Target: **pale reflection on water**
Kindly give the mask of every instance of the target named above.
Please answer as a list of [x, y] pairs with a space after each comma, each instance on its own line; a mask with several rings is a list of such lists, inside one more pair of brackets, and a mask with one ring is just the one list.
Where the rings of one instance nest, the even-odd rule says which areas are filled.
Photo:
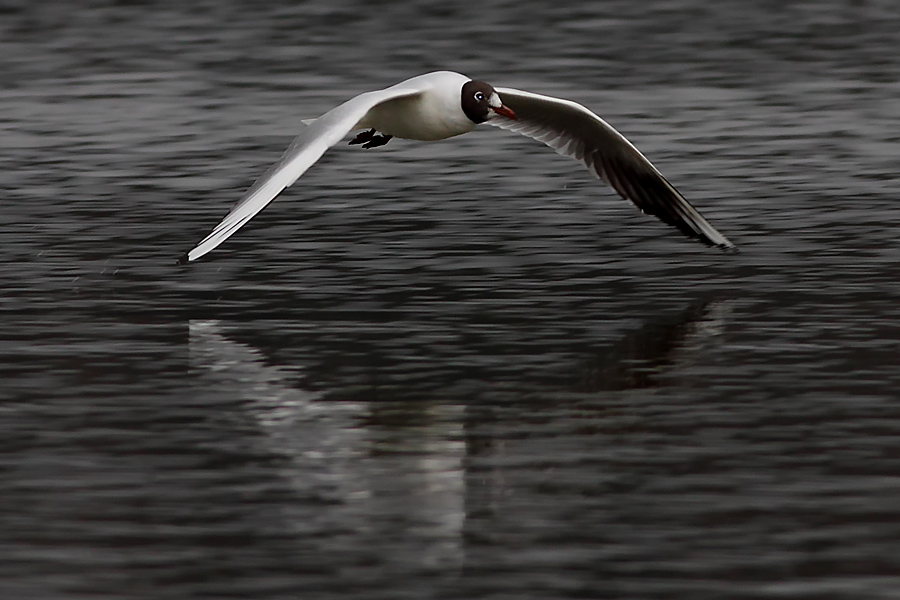
[[[300, 495], [313, 495], [323, 501], [329, 516], [320, 518], [345, 529], [355, 544], [375, 546], [386, 533], [405, 535], [404, 559], [413, 558], [423, 566], [449, 572], [461, 566], [464, 487], [462, 466], [464, 447], [462, 418], [464, 407], [459, 404], [436, 404], [420, 407], [415, 425], [377, 434], [385, 428], [369, 403], [324, 401], [321, 394], [302, 390], [290, 382], [303, 376], [302, 371], [269, 365], [257, 350], [229, 339], [221, 322], [213, 320], [196, 320], [189, 322], [191, 367], [199, 373], [208, 393], [218, 393], [241, 401], [246, 417], [261, 428], [261, 435], [252, 437], [274, 456], [285, 456], [290, 462], [281, 472]], [[297, 525], [287, 505], [283, 526], [289, 531]]]

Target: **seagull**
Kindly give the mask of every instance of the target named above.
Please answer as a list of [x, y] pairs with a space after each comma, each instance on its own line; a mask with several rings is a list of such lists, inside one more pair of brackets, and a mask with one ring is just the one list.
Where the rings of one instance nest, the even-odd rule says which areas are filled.
[[641, 210], [676, 228], [689, 237], [726, 250], [735, 250], [734, 245], [705, 219], [626, 138], [589, 109], [572, 101], [509, 88], [498, 88], [455, 72], [439, 71], [414, 77], [385, 89], [362, 93], [315, 119], [303, 121], [306, 126], [276, 163], [257, 180], [208, 235], [178, 260], [179, 264], [197, 260], [223, 243], [319, 160], [325, 151], [354, 131], [362, 130], [350, 143], [369, 149], [387, 144], [394, 137], [426, 141], [442, 140], [469, 132], [483, 123], [522, 134], [542, 142], [561, 154], [582, 161], [591, 173], [608, 183], [620, 196], [631, 201]]

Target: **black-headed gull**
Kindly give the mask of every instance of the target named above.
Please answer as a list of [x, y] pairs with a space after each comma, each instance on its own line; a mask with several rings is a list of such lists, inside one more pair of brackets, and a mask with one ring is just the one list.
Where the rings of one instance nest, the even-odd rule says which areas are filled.
[[307, 127], [292, 143], [277, 163], [255, 182], [211, 233], [180, 259], [181, 263], [196, 260], [216, 248], [266, 206], [287, 187], [291, 185], [330, 148], [352, 131], [363, 129], [350, 143], [362, 143], [365, 149], [386, 144], [393, 137], [429, 141], [445, 139], [472, 131], [478, 124], [485, 123], [520, 133], [545, 143], [559, 153], [583, 161], [591, 172], [611, 185], [622, 197], [630, 200], [644, 212], [655, 216], [689, 236], [710, 245], [732, 250], [735, 246], [707, 222], [700, 214], [626, 138], [588, 109], [571, 101], [508, 88], [497, 88], [455, 72], [441, 71], [417, 76], [385, 89], [363, 93], [307, 123]]

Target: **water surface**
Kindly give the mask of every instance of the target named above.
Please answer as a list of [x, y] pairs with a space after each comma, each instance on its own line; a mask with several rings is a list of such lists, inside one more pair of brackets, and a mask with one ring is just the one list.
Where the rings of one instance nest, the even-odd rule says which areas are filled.
[[[523, 0], [458, 7], [436, 3], [275, 2], [120, 5], [87, 2], [7, 5], [0, 20], [0, 183], [4, 193], [0, 253], [0, 449], [0, 589], [7, 598], [245, 597], [250, 598], [895, 598], [900, 587], [900, 409], [897, 404], [900, 300], [896, 160], [900, 129], [900, 19], [892, 3], [823, 1], [807, 3], [602, 2], [578, 8]], [[358, 93], [443, 67], [496, 83], [567, 97], [591, 107], [627, 135], [742, 252], [733, 256], [708, 249], [632, 209], [572, 162], [530, 140], [491, 128], [433, 145], [399, 140], [374, 151], [340, 145], [244, 229], [203, 261], [178, 269], [173, 261], [209, 231], [243, 191], [287, 146], [301, 122]]]

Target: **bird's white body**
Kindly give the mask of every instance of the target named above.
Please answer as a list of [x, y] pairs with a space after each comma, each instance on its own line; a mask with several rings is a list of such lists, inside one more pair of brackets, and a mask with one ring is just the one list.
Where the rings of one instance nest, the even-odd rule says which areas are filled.
[[389, 103], [377, 104], [370, 109], [365, 117], [358, 122], [354, 129], [374, 129], [384, 134], [407, 139], [426, 141], [437, 141], [472, 131], [477, 125], [465, 115], [460, 104], [460, 88], [471, 79], [458, 73], [441, 71], [415, 77], [375, 94], [412, 90], [419, 92], [413, 95], [401, 97]]
[[734, 245], [708, 223], [628, 140], [599, 117], [583, 106], [570, 101], [507, 88], [495, 88], [483, 82], [476, 82], [459, 73], [439, 71], [412, 78], [385, 89], [362, 93], [309, 122], [275, 165], [260, 177], [211, 233], [182, 258], [181, 262], [193, 261], [217, 247], [272, 201], [279, 193], [292, 184], [332, 146], [356, 129], [371, 129], [389, 136], [426, 141], [441, 140], [469, 132], [482, 122], [523, 134], [545, 143], [560, 153], [581, 160], [592, 173], [606, 181], [623, 197], [631, 200], [643, 211], [654, 215], [688, 235], [709, 244], [729, 249]]

